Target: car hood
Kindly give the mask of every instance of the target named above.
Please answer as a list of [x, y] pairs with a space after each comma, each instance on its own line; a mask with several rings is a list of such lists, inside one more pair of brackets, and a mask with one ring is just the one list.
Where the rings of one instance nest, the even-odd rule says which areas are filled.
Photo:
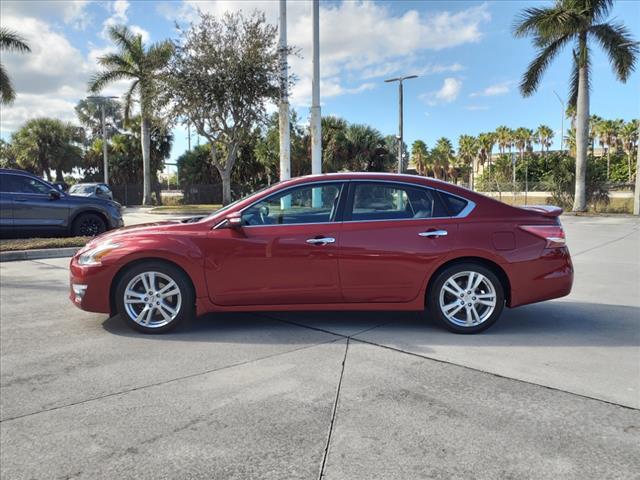
[[67, 195], [63, 198], [68, 202], [72, 204], [83, 205], [91, 205], [100, 206], [106, 208], [109, 206], [114, 206], [120, 208], [120, 204], [114, 201], [109, 199], [105, 199], [93, 196]]
[[146, 236], [150, 235], [163, 234], [187, 230], [193, 230], [193, 226], [189, 223], [190, 219], [184, 220], [165, 220], [142, 224], [132, 225], [107, 232], [97, 237], [87, 244], [86, 248], [90, 248], [104, 242], [111, 242], [116, 243], [120, 241], [125, 241], [134, 237]]

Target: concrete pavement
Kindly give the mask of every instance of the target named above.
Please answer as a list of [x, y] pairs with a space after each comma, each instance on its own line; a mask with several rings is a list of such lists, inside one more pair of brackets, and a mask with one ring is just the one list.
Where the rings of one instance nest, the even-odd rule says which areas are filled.
[[119, 319], [79, 311], [67, 301], [67, 258], [0, 264], [0, 473], [2, 478], [321, 478], [635, 478], [640, 468], [640, 224], [636, 219], [617, 217], [563, 217], [577, 273], [574, 292], [565, 299], [509, 310], [495, 326], [480, 336], [451, 335], [415, 313], [268, 313], [206, 316], [165, 336], [143, 336], [126, 328]]

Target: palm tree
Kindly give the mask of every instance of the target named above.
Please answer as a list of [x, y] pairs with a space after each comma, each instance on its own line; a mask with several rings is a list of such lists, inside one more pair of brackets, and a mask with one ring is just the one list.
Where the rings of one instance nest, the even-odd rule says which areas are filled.
[[458, 155], [461, 165], [465, 167], [470, 167], [470, 188], [474, 189], [474, 178], [475, 162], [478, 150], [478, 146], [477, 139], [470, 135], [460, 135], [458, 142]]
[[[0, 50], [12, 51], [22, 53], [31, 52], [30, 48], [25, 39], [15, 32], [3, 27], [0, 27]], [[3, 65], [0, 63], [0, 104], [11, 104], [15, 99], [16, 93], [12, 85], [8, 75]]]
[[447, 180], [447, 175], [451, 176], [455, 171], [451, 164], [454, 154], [453, 146], [450, 140], [444, 137], [437, 140], [435, 147], [432, 149], [434, 174], [435, 178], [440, 178], [440, 174], [442, 174], [442, 179]]
[[120, 51], [100, 57], [97, 61], [104, 69], [92, 77], [89, 86], [90, 91], [97, 93], [113, 82], [124, 79], [132, 82], [125, 96], [125, 120], [129, 119], [136, 95], [140, 106], [141, 119], [141, 140], [143, 163], [143, 205], [151, 205], [150, 134], [149, 130], [154, 111], [154, 101], [157, 96], [160, 75], [168, 63], [173, 53], [173, 45], [169, 40], [153, 44], [147, 48], [143, 42], [141, 35], [135, 34], [125, 26], [112, 26], [109, 30], [109, 35], [114, 43], [119, 47]]
[[540, 125], [537, 129], [534, 135], [534, 142], [540, 145], [541, 151], [542, 152], [546, 150], [547, 154], [551, 145], [554, 135], [553, 129], [546, 125]]
[[499, 148], [500, 154], [504, 154], [507, 147], [511, 148], [512, 138], [512, 130], [505, 126], [498, 126], [495, 131], [496, 137], [496, 141]]
[[420, 175], [425, 175], [427, 166], [428, 158], [428, 151], [427, 146], [425, 142], [421, 140], [417, 140], [413, 142], [411, 152], [411, 159]]
[[595, 148], [595, 142], [598, 135], [598, 131], [600, 124], [603, 120], [602, 118], [597, 115], [591, 115], [589, 119], [589, 140], [591, 151], [591, 155], [594, 156], [595, 154], [594, 150]]
[[491, 171], [492, 153], [494, 146], [496, 142], [496, 134], [493, 132], [486, 133], [482, 133], [478, 135], [479, 160], [484, 169], [485, 162], [488, 162], [489, 168], [489, 172]]
[[624, 150], [627, 156], [628, 168], [628, 181], [632, 183], [632, 157], [635, 149], [638, 148], [636, 144], [638, 141], [638, 130], [640, 122], [639, 120], [633, 120], [624, 124], [620, 131], [620, 138], [623, 150]]
[[589, 100], [589, 75], [590, 57], [589, 40], [595, 38], [608, 56], [614, 72], [621, 82], [625, 82], [634, 70], [637, 56], [640, 50], [626, 27], [619, 23], [605, 22], [607, 15], [613, 4], [613, 0], [556, 0], [555, 5], [548, 7], [531, 7], [524, 9], [514, 26], [514, 33], [516, 37], [532, 36], [538, 51], [536, 58], [531, 62], [523, 76], [520, 86], [521, 93], [525, 96], [531, 96], [537, 89], [544, 72], [563, 47], [572, 41], [575, 46], [573, 53], [573, 67], [569, 105], [576, 105], [576, 147], [577, 145], [574, 211], [586, 211], [586, 173], [588, 138]]
[[607, 169], [606, 178], [609, 179], [610, 173], [610, 153], [611, 147], [617, 145], [618, 127], [618, 122], [611, 120], [603, 120], [598, 123], [596, 131], [597, 137], [598, 135], [600, 145], [604, 148], [604, 152], [607, 158]]

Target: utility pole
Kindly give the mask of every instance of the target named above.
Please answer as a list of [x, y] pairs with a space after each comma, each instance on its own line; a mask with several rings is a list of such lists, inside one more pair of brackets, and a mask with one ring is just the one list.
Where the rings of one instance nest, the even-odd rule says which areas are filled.
[[416, 75], [407, 76], [394, 78], [385, 80], [386, 83], [394, 82], [398, 82], [399, 90], [399, 132], [397, 137], [398, 141], [398, 162], [397, 173], [403, 173], [403, 145], [404, 147], [403, 138], [403, 80], [413, 79], [419, 77]]
[[88, 99], [93, 101], [97, 101], [100, 105], [101, 109], [101, 122], [103, 145], [103, 165], [104, 175], [103, 182], [108, 185], [108, 159], [107, 136], [107, 132], [105, 114], [105, 103], [110, 99], [114, 99], [118, 97], [112, 96], [89, 96]]
[[[319, 0], [312, 0], [312, 24], [313, 46], [312, 50], [313, 64], [312, 95], [311, 118], [310, 126], [311, 134], [311, 164], [312, 174], [318, 174], [322, 173], [322, 150], [321, 127], [320, 88], [319, 49]], [[312, 193], [312, 207], [318, 207], [322, 205], [321, 188], [315, 188]]]
[[286, 0], [280, 0], [279, 5], [280, 9], [279, 24], [279, 45], [280, 79], [279, 125], [280, 166], [280, 180], [286, 180], [291, 177], [290, 160], [290, 134], [289, 113], [288, 90], [287, 39]]
[[640, 215], [640, 125], [639, 123], [638, 134], [638, 138], [636, 146], [636, 175], [635, 182], [634, 201], [633, 214], [637, 216]]

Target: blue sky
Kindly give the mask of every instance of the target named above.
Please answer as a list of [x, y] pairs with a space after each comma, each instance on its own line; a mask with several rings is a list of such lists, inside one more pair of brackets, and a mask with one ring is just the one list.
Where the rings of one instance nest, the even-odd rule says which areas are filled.
[[[476, 134], [494, 129], [499, 125], [534, 127], [544, 123], [557, 130], [555, 146], [559, 145], [562, 110], [553, 90], [566, 99], [572, 54], [567, 50], [555, 60], [535, 95], [525, 99], [517, 92], [518, 81], [534, 53], [529, 39], [513, 39], [511, 29], [515, 16], [525, 7], [549, 2], [503, 1], [481, 2], [465, 1], [321, 2], [321, 98], [323, 115], [339, 115], [350, 122], [371, 124], [385, 134], [395, 134], [397, 130], [397, 86], [383, 83], [384, 77], [418, 73], [420, 78], [406, 82], [405, 90], [405, 137], [408, 144], [420, 137], [431, 147], [440, 136], [449, 137], [456, 145], [459, 134]], [[277, 22], [277, 1], [150, 1], [119, 0], [113, 1], [2, 1], [0, 15], [1, 25], [23, 32], [33, 47], [32, 55], [3, 54], [3, 61], [17, 88], [18, 98], [13, 107], [2, 106], [1, 137], [6, 138], [27, 119], [45, 115], [74, 121], [74, 104], [86, 94], [86, 83], [96, 68], [96, 59], [112, 48], [105, 34], [106, 25], [124, 22], [151, 42], [175, 36], [175, 22], [187, 23], [196, 17], [195, 8], [219, 14], [226, 10], [265, 10], [268, 21]], [[591, 112], [602, 117], [630, 119], [640, 117], [640, 74], [635, 73], [625, 86], [616, 80], [603, 53], [596, 46], [593, 61]], [[308, 121], [308, 108], [311, 89], [311, 1], [288, 1], [288, 42], [301, 49], [301, 58], [291, 59], [291, 70], [299, 77], [292, 93], [292, 102], [302, 122]], [[626, 24], [640, 40], [640, 1], [618, 0], [610, 16]], [[179, 156], [186, 148], [186, 131], [177, 126], [172, 158]], [[127, 84], [116, 84], [105, 93], [120, 95]]]

